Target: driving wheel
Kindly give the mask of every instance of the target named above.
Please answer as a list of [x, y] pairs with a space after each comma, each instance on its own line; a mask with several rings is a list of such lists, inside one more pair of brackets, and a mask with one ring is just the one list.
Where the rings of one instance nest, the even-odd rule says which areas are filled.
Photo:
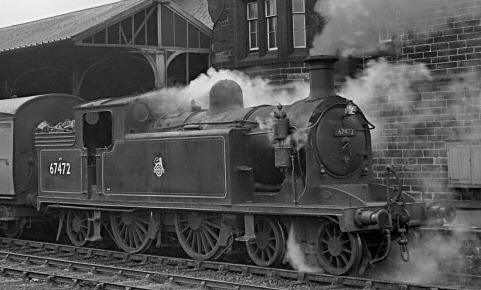
[[325, 219], [321, 224], [318, 231], [316, 241], [317, 259], [322, 268], [331, 274], [338, 275], [343, 275], [354, 269], [360, 262], [362, 255], [361, 241], [358, 234], [342, 232], [339, 226], [339, 224], [331, 220]]
[[91, 223], [89, 220], [89, 212], [85, 210], [68, 210], [66, 220], [66, 228], [67, 234], [72, 244], [76, 246], [80, 247], [84, 246], [87, 242], [86, 238], [87, 238], [90, 233], [91, 229]]
[[221, 255], [226, 246], [220, 246], [220, 237], [227, 233], [221, 232], [228, 229], [226, 227], [222, 227], [222, 216], [219, 214], [192, 212], [185, 213], [179, 213], [175, 214], [175, 226], [177, 235], [179, 242], [186, 253], [191, 257], [198, 260], [216, 259]]
[[274, 266], [280, 262], [284, 256], [285, 252], [285, 235], [280, 223], [275, 218], [269, 217], [255, 217], [255, 224], [254, 228], [255, 238], [246, 242], [247, 252], [254, 263], [259, 266], [264, 267]]
[[116, 244], [124, 251], [130, 253], [141, 253], [145, 251], [150, 247], [152, 240], [148, 236], [149, 223], [151, 214], [150, 212], [112, 212], [110, 215], [110, 223], [112, 231]]

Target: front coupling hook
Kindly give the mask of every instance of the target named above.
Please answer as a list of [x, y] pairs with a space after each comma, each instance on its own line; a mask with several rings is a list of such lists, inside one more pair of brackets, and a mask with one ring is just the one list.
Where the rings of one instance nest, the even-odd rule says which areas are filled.
[[398, 243], [400, 246], [400, 254], [403, 261], [408, 262], [410, 259], [410, 255], [409, 250], [407, 244], [408, 244], [408, 240], [406, 236], [406, 232], [405, 223], [401, 228], [401, 223], [400, 219], [401, 215], [398, 215], [397, 219], [398, 229], [400, 233], [400, 237], [398, 241]]

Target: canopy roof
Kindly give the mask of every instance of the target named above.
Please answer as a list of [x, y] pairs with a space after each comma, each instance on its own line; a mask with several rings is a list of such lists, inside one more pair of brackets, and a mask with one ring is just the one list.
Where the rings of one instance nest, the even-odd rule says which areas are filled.
[[208, 13], [207, 4], [207, 0], [176, 0], [172, 1], [156, 0], [124, 0], [119, 2], [109, 4], [73, 12], [48, 18], [26, 23], [3, 28], [0, 28], [0, 53], [38, 46], [70, 41], [78, 41], [96, 32], [106, 28], [156, 3], [160, 3], [167, 6], [178, 14], [186, 18], [199, 29], [205, 33], [211, 36], [211, 29], [213, 25]]

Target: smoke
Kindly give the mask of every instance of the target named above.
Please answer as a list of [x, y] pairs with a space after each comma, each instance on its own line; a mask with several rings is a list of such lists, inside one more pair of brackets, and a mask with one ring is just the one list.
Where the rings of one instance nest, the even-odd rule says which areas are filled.
[[317, 266], [313, 266], [307, 262], [305, 257], [304, 252], [301, 247], [301, 244], [296, 241], [294, 226], [294, 222], [291, 225], [287, 242], [287, 249], [285, 259], [295, 270], [302, 272], [325, 272]]
[[361, 76], [355, 79], [348, 79], [346, 83], [340, 88], [340, 94], [345, 97], [353, 100], [361, 107], [368, 107], [379, 98], [385, 98], [385, 101], [393, 101], [390, 103], [399, 109], [407, 109], [412, 107], [405, 108], [402, 106], [410, 106], [402, 96], [415, 92], [417, 84], [423, 84], [432, 80], [433, 78], [424, 64], [406, 65], [402, 66], [391, 63], [384, 59], [378, 60], [372, 60], [367, 64], [366, 68]]
[[243, 93], [245, 107], [249, 107], [261, 105], [276, 105], [279, 103], [287, 105], [308, 96], [309, 88], [309, 84], [302, 82], [293, 82], [282, 86], [270, 84], [268, 80], [258, 77], [253, 78], [239, 71], [225, 70], [218, 70], [211, 68], [205, 73], [200, 75], [188, 85], [184, 87], [169, 87], [143, 94], [140, 96], [143, 101], [149, 103], [151, 108], [156, 108], [160, 111], [185, 110], [190, 109], [192, 99], [197, 106], [201, 106], [203, 110], [208, 108], [208, 103], [209, 91], [214, 84], [221, 80], [229, 79], [237, 82], [242, 89]]
[[401, 66], [391, 63], [384, 59], [372, 60], [367, 63], [366, 68], [361, 75], [354, 79], [348, 79], [342, 86], [339, 91], [340, 95], [354, 101], [367, 115], [371, 117], [370, 120], [378, 129], [372, 132], [372, 141], [375, 146], [379, 143], [385, 142], [383, 132], [384, 121], [382, 111], [389, 109], [396, 113], [390, 114], [386, 114], [386, 117], [390, 117], [402, 115], [405, 111], [409, 111], [414, 109], [413, 105], [415, 94], [417, 84], [424, 84], [432, 80], [430, 72], [424, 64], [405, 65]]
[[474, 266], [471, 260], [466, 258], [472, 250], [479, 252], [479, 242], [477, 243], [478, 247], [468, 248], [468, 236], [459, 231], [453, 231], [451, 235], [444, 235], [440, 232], [426, 233], [421, 237], [411, 238], [408, 245], [410, 253], [410, 258], [409, 262], [401, 261], [398, 243], [393, 243], [392, 251], [388, 259], [375, 266], [375, 268], [366, 272], [366, 275], [371, 278], [400, 281], [400, 282], [415, 283], [438, 285], [444, 283], [446, 277], [443, 277], [443, 273], [450, 273], [455, 272], [462, 273], [466, 273], [473, 270]]
[[[326, 24], [321, 35], [314, 40], [311, 55], [318, 54], [332, 54], [345, 56], [353, 54], [357, 50], [362, 50], [364, 54], [385, 49], [384, 44], [379, 42], [379, 23], [387, 19], [388, 15], [392, 14], [393, 8], [398, 0], [323, 0], [316, 3], [315, 9], [323, 18]], [[383, 28], [392, 30], [391, 26]]]
[[[418, 21], [424, 21], [423, 14], [430, 8], [431, 2], [427, 1], [409, 0], [318, 0], [315, 6], [315, 11], [322, 17], [324, 25], [322, 32], [314, 39], [311, 51], [311, 55], [318, 54], [324, 54], [345, 56], [352, 55], [357, 56], [362, 55], [367, 56], [374, 55], [381, 51], [391, 50], [390, 43], [394, 41], [400, 41], [397, 37], [399, 22]], [[406, 11], [402, 16], [397, 12]], [[441, 24], [437, 24], [438, 28], [441, 29]], [[449, 28], [447, 24], [445, 28]]]

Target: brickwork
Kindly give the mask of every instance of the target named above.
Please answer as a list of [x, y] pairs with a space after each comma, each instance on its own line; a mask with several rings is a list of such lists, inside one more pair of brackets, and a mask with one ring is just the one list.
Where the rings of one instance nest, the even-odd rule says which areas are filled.
[[234, 0], [208, 0], [209, 8], [209, 13], [214, 24], [213, 29], [212, 51], [213, 57], [212, 62], [214, 63], [216, 68], [223, 69], [233, 69], [235, 66], [235, 58], [234, 39], [236, 36], [234, 32], [235, 26], [235, 17]]
[[[375, 134], [374, 153], [376, 160], [374, 168], [377, 172], [382, 171], [386, 164], [394, 164], [403, 172], [404, 182], [407, 189], [414, 192], [425, 191], [428, 197], [443, 198], [457, 197], [447, 186], [448, 176], [446, 140], [462, 140], [469, 136], [477, 135], [481, 137], [481, 97], [479, 87], [479, 73], [481, 69], [481, 1], [469, 0], [450, 1], [444, 0], [428, 0], [406, 9], [397, 12], [398, 33], [396, 43], [400, 47], [401, 55], [397, 56], [396, 65], [400, 74], [413, 80], [409, 93], [374, 98], [367, 113], [380, 125], [379, 131]], [[433, 78], [419, 82], [415, 81], [419, 74], [418, 67], [412, 66], [416, 63], [424, 63]]]
[[261, 66], [247, 67], [242, 69], [242, 71], [252, 77], [261, 77], [270, 80], [270, 83], [274, 85], [282, 85], [287, 84], [294, 81], [308, 81], [309, 77], [308, 70], [303, 62], [297, 62], [295, 63], [288, 63], [265, 65]]

